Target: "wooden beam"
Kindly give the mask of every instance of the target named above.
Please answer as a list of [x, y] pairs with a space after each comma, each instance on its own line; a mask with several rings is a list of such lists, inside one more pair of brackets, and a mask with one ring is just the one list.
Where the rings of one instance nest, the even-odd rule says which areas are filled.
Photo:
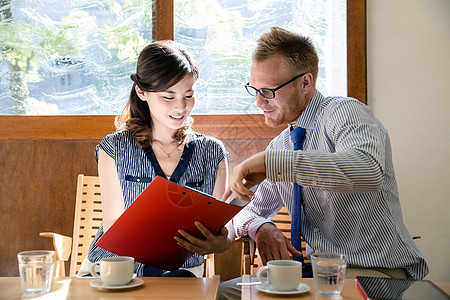
[[[107, 134], [115, 131], [113, 115], [102, 115], [98, 116], [90, 115], [78, 115], [74, 116], [0, 116], [0, 128], [2, 128], [2, 133], [0, 136], [0, 141], [21, 141], [44, 140], [100, 140]], [[264, 122], [264, 116], [261, 114], [230, 114], [228, 115], [194, 115], [194, 130], [203, 133], [222, 139], [235, 140], [243, 140], [263, 138], [273, 138], [285, 127], [273, 128], [269, 128]]]
[[153, 41], [162, 40], [174, 40], [174, 0], [155, 0], [153, 4], [153, 11], [152, 18], [153, 22], [152, 31]]
[[100, 139], [107, 134], [114, 131], [114, 116], [110, 115], [75, 115], [73, 116], [0, 116], [0, 125], [1, 131], [0, 140], [18, 141], [33, 140], [96, 140]]
[[367, 63], [366, 34], [366, 0], [347, 0], [347, 64], [348, 96], [353, 97], [367, 104]]

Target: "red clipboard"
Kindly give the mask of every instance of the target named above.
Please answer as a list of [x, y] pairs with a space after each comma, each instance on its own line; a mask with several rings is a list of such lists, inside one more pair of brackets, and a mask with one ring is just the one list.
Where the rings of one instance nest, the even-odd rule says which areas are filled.
[[176, 184], [158, 175], [126, 210], [99, 240], [96, 245], [101, 248], [120, 256], [132, 256], [136, 261], [146, 265], [165, 270], [175, 270], [182, 266], [194, 253], [178, 245], [173, 236], [181, 236], [177, 230], [182, 229], [199, 238], [203, 236], [193, 223], [198, 220], [213, 233], [216, 233], [244, 207], [247, 202], [237, 199], [238, 204], [222, 202], [207, 194], [185, 187]]

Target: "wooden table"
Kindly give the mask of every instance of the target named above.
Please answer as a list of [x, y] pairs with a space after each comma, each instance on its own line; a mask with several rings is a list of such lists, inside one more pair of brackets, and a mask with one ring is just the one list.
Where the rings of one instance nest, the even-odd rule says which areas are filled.
[[[220, 281], [217, 275], [210, 278], [192, 278], [168, 277], [164, 278], [160, 277], [143, 277], [144, 284], [135, 288], [124, 290], [106, 290], [95, 288], [90, 286], [91, 279], [80, 279], [72, 277], [58, 277], [54, 278], [50, 292], [39, 297], [35, 297], [31, 299], [53, 299], [57, 300], [62, 299], [101, 299], [103, 300], [112, 299], [205, 299], [212, 300], [217, 298], [218, 288]], [[0, 299], [22, 299], [22, 292], [19, 277], [0, 277]]]
[[[255, 286], [242, 286], [241, 300], [253, 300], [276, 299], [282, 299], [273, 295], [266, 294], [257, 290]], [[345, 279], [343, 292], [342, 297], [343, 300], [362, 300], [363, 298], [357, 289], [355, 283], [355, 279]], [[303, 278], [302, 283], [308, 284], [311, 288], [309, 292], [295, 296], [289, 296], [288, 300], [289, 299], [300, 299], [304, 300], [321, 299], [331, 299], [317, 295], [315, 291], [314, 280], [313, 278]], [[450, 292], [450, 282], [436, 283], [442, 290], [449, 294]], [[242, 282], [246, 282], [257, 281], [256, 276], [244, 275]]]

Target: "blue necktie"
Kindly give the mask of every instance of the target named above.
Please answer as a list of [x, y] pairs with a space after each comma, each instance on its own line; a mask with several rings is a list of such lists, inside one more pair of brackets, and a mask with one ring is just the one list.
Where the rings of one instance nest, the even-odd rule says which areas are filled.
[[[293, 195], [292, 209], [291, 224], [291, 241], [293, 245], [296, 249], [300, 251], [302, 250], [301, 243], [301, 229], [302, 205], [301, 190], [301, 186], [294, 182]], [[306, 132], [304, 128], [298, 128], [291, 130], [290, 135], [294, 145], [294, 150], [302, 150], [302, 142]], [[294, 260], [302, 262], [302, 268], [303, 278], [312, 278], [313, 276], [311, 263], [304, 263], [303, 257], [293, 256]]]
[[[294, 182], [293, 193], [292, 211], [291, 222], [291, 241], [293, 245], [297, 250], [301, 251], [301, 223], [302, 205], [301, 190], [301, 186]], [[305, 129], [299, 127], [290, 131], [291, 139], [294, 145], [294, 150], [302, 150], [302, 142], [305, 135]], [[293, 259], [297, 261], [301, 261], [303, 264], [303, 257], [294, 256]]]

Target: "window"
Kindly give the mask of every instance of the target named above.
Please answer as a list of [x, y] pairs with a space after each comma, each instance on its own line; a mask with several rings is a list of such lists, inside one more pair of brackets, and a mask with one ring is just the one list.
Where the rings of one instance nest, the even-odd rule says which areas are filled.
[[[0, 127], [4, 129], [0, 136], [0, 140], [5, 141], [56, 140], [97, 140], [113, 130], [113, 116], [109, 115], [102, 116], [98, 115], [56, 116], [33, 116], [5, 115], [1, 105], [7, 96], [4, 92], [5, 77], [1, 75], [0, 80]], [[367, 98], [366, 57], [366, 0], [347, 0], [347, 85], [348, 95], [356, 98], [365, 103]], [[153, 0], [153, 15], [152, 37], [159, 39], [174, 39], [173, 16], [173, 0]], [[0, 0], [0, 51], [2, 51], [5, 32], [5, 9], [10, 7], [9, 0]], [[208, 116], [197, 115], [195, 126], [201, 126], [200, 131], [204, 128], [210, 128], [211, 120]], [[219, 118], [220, 124], [226, 129], [228, 122], [233, 122], [236, 118], [223, 116]], [[253, 115], [239, 116], [250, 126], [255, 123]], [[4, 62], [3, 52], [0, 52], [0, 70], [5, 67]], [[61, 5], [60, 1], [55, 0], [56, 5]], [[89, 4], [91, 1], [82, 1]], [[28, 0], [29, 4], [34, 1]], [[260, 122], [265, 122], [260, 118]]]
[[272, 26], [276, 25], [311, 37], [320, 55], [319, 73], [317, 88], [326, 95], [347, 95], [346, 40], [346, 0], [233, 0], [175, 0], [175, 40], [187, 46], [194, 54], [200, 66], [199, 101], [203, 104], [197, 106], [193, 112], [202, 114], [213, 113], [258, 113], [254, 99], [246, 93], [243, 86], [249, 79], [252, 52], [258, 37]]
[[102, 0], [98, 1], [73, 1], [45, 0], [41, 1], [27, 0], [2, 0], [0, 4], [0, 87], [0, 114], [6, 115], [91, 114], [117, 114], [126, 101], [131, 81], [129, 77], [135, 63], [137, 54], [152, 38], [152, 1], [139, 0], [121, 1]]
[[[138, 52], [154, 38], [153, 28], [158, 17], [154, 10], [159, 1], [131, 0], [67, 1], [62, 6], [60, 0], [1, 0], [0, 5], [0, 115], [81, 115], [118, 114], [126, 103], [131, 83], [129, 76], [134, 70]], [[253, 100], [242, 86], [248, 81], [251, 62], [250, 56], [256, 40], [260, 34], [275, 25], [303, 33], [311, 37], [316, 44], [320, 57], [318, 88], [325, 94], [347, 95], [346, 32], [346, 0], [173, 0], [175, 39], [193, 53], [200, 65], [199, 95], [194, 114], [258, 113]], [[162, 26], [167, 26], [169, 21], [162, 19]], [[160, 6], [172, 2], [166, 0]]]

